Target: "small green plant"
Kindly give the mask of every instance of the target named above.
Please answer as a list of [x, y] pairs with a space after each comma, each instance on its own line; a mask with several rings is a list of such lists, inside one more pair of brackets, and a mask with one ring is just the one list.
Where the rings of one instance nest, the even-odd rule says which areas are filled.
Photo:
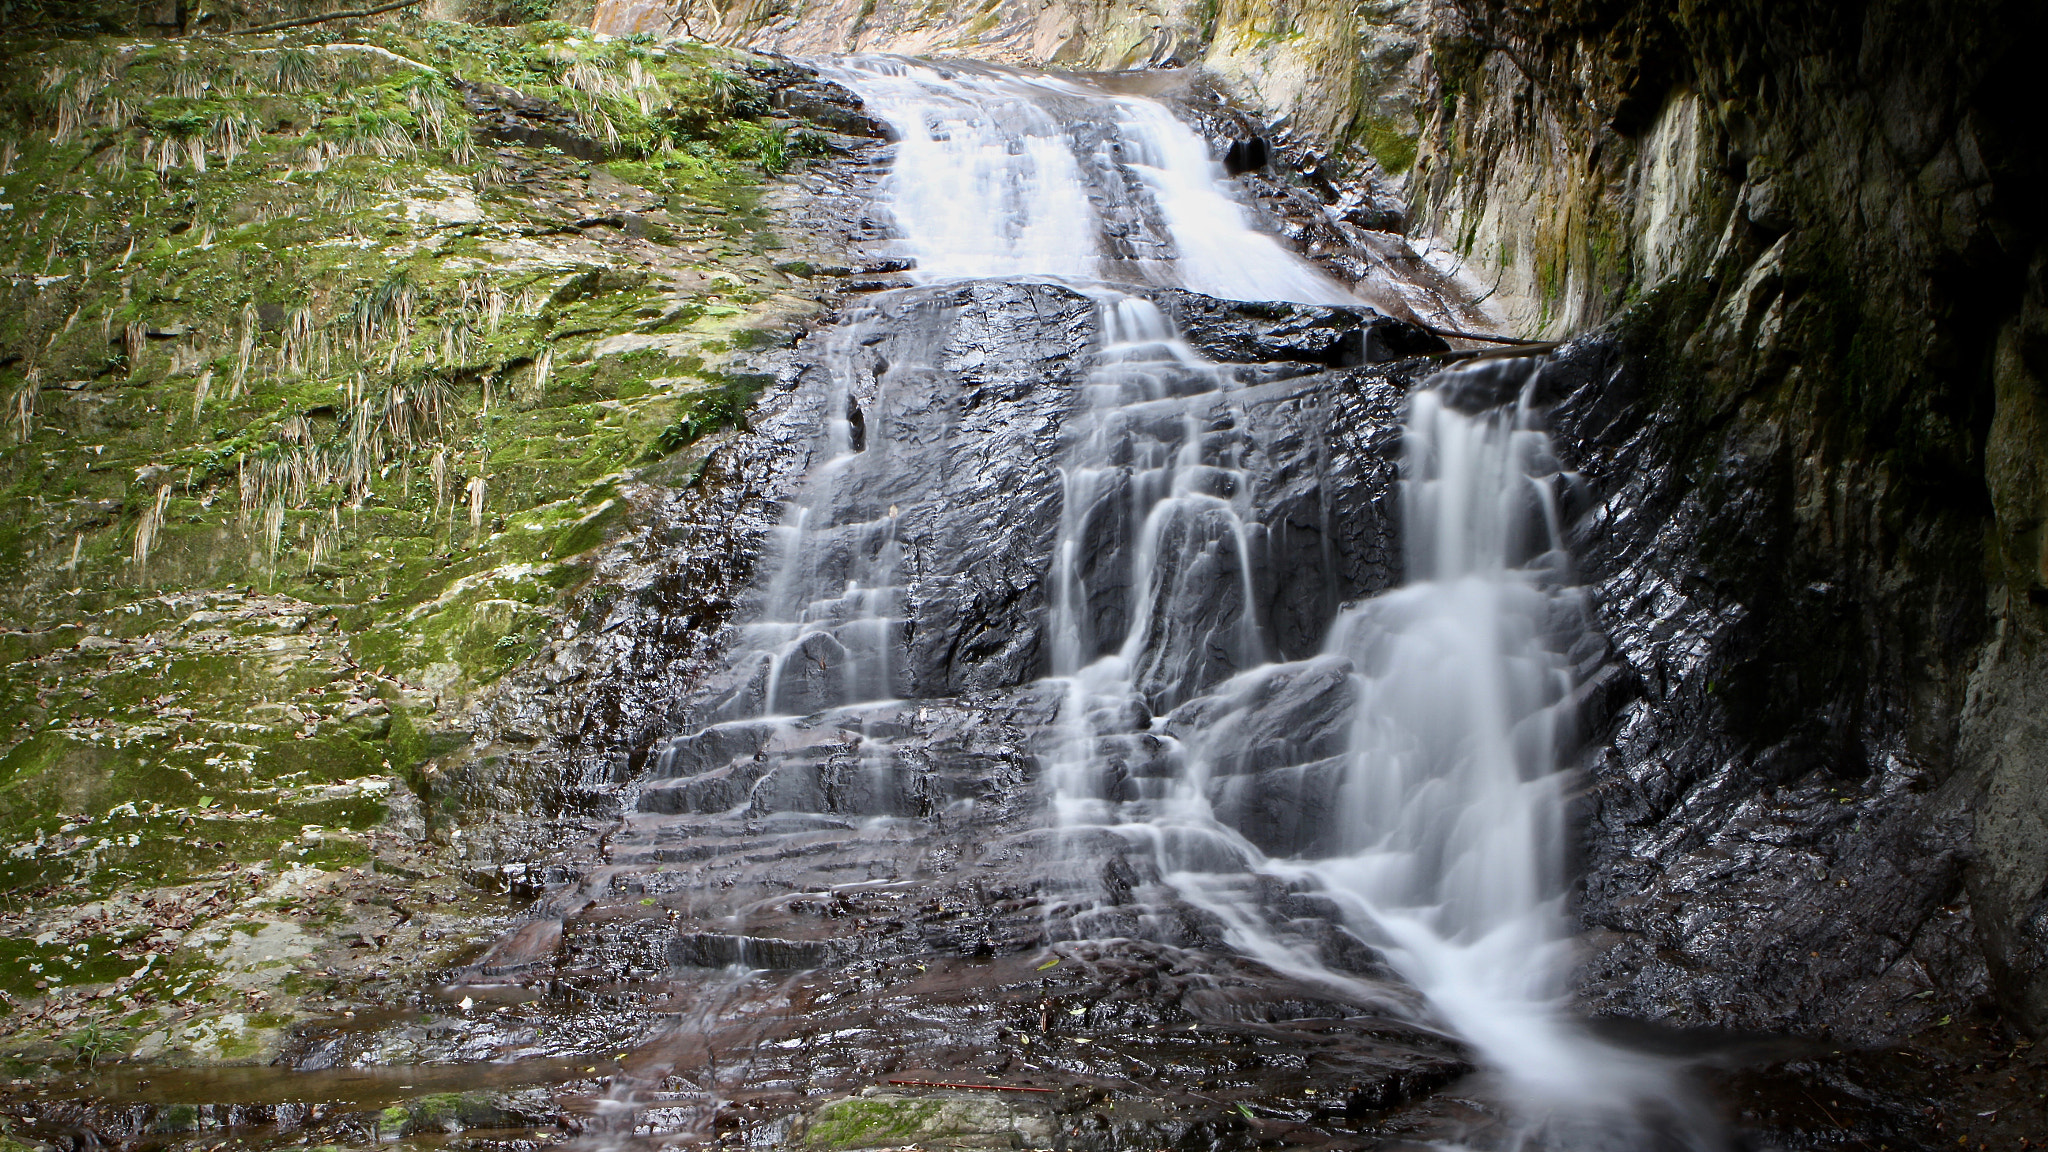
[[690, 397], [679, 417], [659, 434], [648, 449], [647, 459], [657, 459], [688, 446], [704, 435], [721, 428], [743, 425], [746, 410], [752, 401], [755, 389], [742, 382], [734, 381], [720, 388]]
[[773, 174], [782, 172], [787, 168], [792, 151], [792, 140], [787, 130], [781, 125], [763, 125], [744, 120], [735, 120], [725, 125], [718, 134], [718, 146], [727, 157], [736, 160], [753, 160], [766, 172]]
[[99, 1021], [91, 1021], [66, 1036], [60, 1041], [71, 1051], [74, 1061], [87, 1067], [95, 1066], [98, 1059], [109, 1053], [125, 1050], [128, 1038], [126, 1031], [109, 1027]]

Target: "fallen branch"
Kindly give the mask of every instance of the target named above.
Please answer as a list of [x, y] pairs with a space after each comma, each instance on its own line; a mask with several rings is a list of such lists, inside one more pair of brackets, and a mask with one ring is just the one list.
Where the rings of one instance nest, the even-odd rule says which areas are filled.
[[[306, 45], [302, 50], [309, 52], [335, 52], [368, 54], [392, 63], [440, 76], [439, 70], [375, 45], [350, 43]], [[248, 49], [247, 55], [269, 55], [291, 50], [287, 48]]]
[[367, 9], [339, 11], [321, 15], [306, 17], [240, 30], [240, 34], [250, 34], [271, 32], [336, 20], [368, 17], [419, 4], [424, 0], [394, 0], [396, 1]]
[[1534, 345], [1546, 342], [1494, 335], [1480, 334], [1422, 324], [1425, 329], [1438, 336], [1452, 338], [1507, 345]]
[[1417, 358], [1453, 362], [1464, 362], [1534, 356], [1549, 353], [1563, 346], [1563, 342], [1519, 342], [1512, 346], [1481, 351], [1473, 350], [1457, 350], [1427, 354]]
[[1004, 1091], [1030, 1093], [1053, 1093], [1055, 1089], [1030, 1087], [923, 1081], [925, 1080], [891, 1079], [884, 1082], [892, 1085], [936, 1088]]

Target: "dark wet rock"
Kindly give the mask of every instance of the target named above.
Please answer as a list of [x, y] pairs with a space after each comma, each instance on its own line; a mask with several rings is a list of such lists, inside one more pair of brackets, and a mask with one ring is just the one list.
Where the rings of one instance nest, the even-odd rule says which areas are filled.
[[478, 121], [478, 133], [485, 139], [497, 143], [556, 148], [570, 156], [587, 161], [605, 158], [606, 148], [588, 136], [574, 111], [558, 104], [530, 96], [502, 84], [454, 79], [450, 81], [462, 98], [464, 106]]
[[1348, 748], [1356, 689], [1349, 660], [1327, 655], [1252, 673], [1234, 682], [1230, 692], [1198, 698], [1168, 716], [1165, 730], [1195, 745], [1189, 754], [1200, 757], [1221, 780], [1213, 795], [1220, 817], [1264, 850], [1282, 855], [1326, 855], [1335, 845], [1343, 815], [1326, 804], [1345, 770], [1340, 758]]
[[561, 945], [563, 930], [562, 921], [553, 917], [534, 920], [497, 941], [477, 964], [479, 972], [486, 977], [501, 977], [528, 970], [552, 961]]
[[752, 56], [744, 71], [765, 90], [767, 106], [779, 113], [846, 137], [882, 140], [893, 138], [887, 125], [867, 114], [864, 102], [857, 94], [824, 77], [806, 63], [784, 56], [769, 53]]
[[[963, 283], [892, 292], [849, 307], [839, 324], [760, 361], [774, 381], [745, 431], [707, 460], [760, 547], [818, 451], [807, 432], [829, 417], [847, 420], [847, 456], [806, 504], [804, 571], [827, 591], [870, 577], [881, 544], [896, 548], [887, 625], [878, 631], [829, 604], [809, 606], [823, 626], [772, 666], [745, 658], [721, 671], [688, 660], [658, 672], [671, 691], [672, 736], [636, 760], [605, 760], [595, 779], [634, 779], [619, 795], [623, 819], [566, 856], [538, 907], [565, 922], [553, 960], [480, 979], [535, 987], [567, 1018], [634, 1020], [655, 1009], [700, 1022], [627, 1058], [710, 1076], [709, 1054], [743, 1043], [754, 1055], [730, 1114], [772, 1125], [799, 1109], [831, 1126], [814, 1093], [887, 1090], [883, 1078], [1027, 1080], [1066, 1093], [1143, 1091], [1184, 1101], [1156, 1116], [1133, 1104], [1078, 1122], [1064, 1097], [1048, 1123], [1074, 1148], [1242, 1138], [1251, 1131], [1239, 1099], [1288, 1131], [1357, 1131], [1467, 1070], [1458, 1049], [1383, 1007], [1413, 1003], [1369, 948], [1328, 921], [1328, 908], [1274, 880], [1247, 879], [1326, 961], [1381, 990], [1368, 1008], [1232, 956], [1219, 918], [1174, 897], [1154, 858], [1111, 831], [1065, 832], [1050, 825], [1043, 776], [1066, 696], [1045, 674], [1046, 575], [1061, 513], [1060, 460], [1098, 339], [1095, 301], [1056, 284]], [[1395, 582], [1396, 426], [1411, 378], [1349, 353], [1382, 318], [1368, 310], [1229, 304], [1161, 291], [1196, 346], [1231, 353], [1237, 363], [1181, 383], [1201, 434], [1241, 459], [1262, 531], [1250, 533], [1252, 613], [1267, 651], [1295, 659], [1313, 654], [1336, 606]], [[1341, 669], [1314, 662], [1273, 691], [1299, 699], [1282, 727], [1232, 732], [1247, 784], [1325, 756]], [[1138, 704], [1098, 721], [1131, 788], [1172, 772], [1178, 741]], [[1245, 611], [1242, 581], [1222, 568], [1184, 583], [1167, 614], [1184, 638]], [[1160, 704], [1244, 670], [1161, 638]], [[677, 626], [660, 597], [594, 614], [587, 630], [608, 644]], [[749, 592], [720, 575], [701, 586], [726, 589], [695, 621], [748, 619], [786, 557], [770, 550]], [[649, 541], [676, 560], [721, 574], [738, 534]], [[1100, 636], [1124, 629], [1130, 588], [1105, 578], [1095, 601]], [[1111, 496], [1100, 525], [1105, 574], [1132, 537]], [[889, 680], [848, 682], [840, 669], [881, 638]], [[1293, 820], [1277, 793], [1245, 797], [1244, 820], [1260, 828]], [[642, 665], [606, 668], [579, 657], [586, 683], [598, 688]], [[495, 1033], [453, 1031], [411, 1043], [475, 1046]], [[752, 624], [720, 633], [727, 653], [747, 653]], [[989, 1137], [975, 1120], [935, 1143]]]
[[[1232, 103], [1207, 80], [1197, 78], [1178, 86], [1171, 98], [1177, 113], [1211, 141], [1213, 153], [1231, 173], [1236, 189], [1263, 228], [1285, 239], [1297, 250], [1386, 313], [1413, 320], [1417, 292], [1430, 301], [1429, 311], [1481, 324], [1484, 316], [1467, 303], [1466, 294], [1445, 280], [1402, 238], [1409, 228], [1410, 198], [1369, 156], [1346, 155], [1289, 122], [1263, 123]], [[1247, 144], [1260, 141], [1262, 155], [1250, 155]]]
[[[886, 547], [896, 550], [902, 620], [882, 637], [861, 617], [812, 634], [784, 658], [742, 662], [707, 718], [812, 713], [872, 691], [844, 679], [880, 643], [892, 696], [920, 698], [1022, 684], [1047, 672], [1045, 575], [1061, 510], [1057, 460], [1094, 335], [1094, 302], [1064, 287], [978, 283], [902, 292], [882, 299], [853, 322], [871, 334], [802, 370], [798, 403], [815, 406], [827, 372], [853, 373], [856, 381], [846, 403], [863, 446], [810, 515], [803, 555], [791, 560], [820, 587], [845, 586]], [[1311, 652], [1335, 605], [1393, 581], [1389, 494], [1394, 464], [1379, 436], [1398, 418], [1403, 384], [1370, 370], [1323, 371], [1377, 328], [1413, 334], [1406, 326], [1366, 310], [1223, 303], [1163, 290], [1158, 300], [1182, 321], [1196, 346], [1246, 368], [1243, 387], [1216, 397], [1212, 417], [1220, 434], [1241, 441], [1263, 530], [1252, 533], [1257, 624], [1284, 654]], [[712, 811], [741, 802], [772, 770], [758, 759], [766, 734], [742, 725], [709, 727], [669, 745], [661, 772], [679, 779], [642, 796], [643, 810]], [[1157, 649], [1154, 679], [1211, 683], [1240, 669], [1218, 664], [1196, 637], [1231, 625], [1239, 612], [1232, 560], [1181, 590], [1181, 606], [1159, 617], [1179, 624]], [[1114, 491], [1103, 495], [1102, 537], [1089, 551], [1103, 574], [1090, 583], [1096, 636], [1121, 636], [1130, 590], [1113, 575], [1128, 565]], [[1272, 361], [1309, 364], [1299, 372], [1267, 372]]]
[[1270, 157], [1270, 146], [1262, 136], [1253, 136], [1231, 141], [1224, 154], [1223, 163], [1226, 173], [1232, 176], [1237, 176], [1267, 167]]
[[778, 111], [845, 135], [877, 139], [889, 139], [891, 134], [886, 124], [866, 114], [859, 98], [838, 85], [813, 77], [775, 88], [771, 98], [772, 106]]
[[1260, 363], [1294, 361], [1331, 367], [1357, 367], [1449, 350], [1449, 344], [1425, 329], [1367, 308], [1344, 309], [1285, 303], [1249, 303], [1223, 301], [1193, 293], [1161, 292], [1158, 299], [1163, 310], [1188, 333], [1190, 342], [1207, 357], [1226, 363]]
[[713, 933], [688, 933], [672, 939], [667, 947], [670, 964], [685, 967], [721, 968], [737, 964], [751, 968], [782, 970], [815, 968], [835, 960], [838, 951], [830, 941], [795, 940]]
[[1651, 402], [1639, 367], [1611, 340], [1576, 342], [1543, 371], [1559, 451], [1599, 495], [1578, 526], [1573, 550], [1613, 652], [1603, 711], [1582, 717], [1595, 734], [1581, 910], [1597, 946], [1585, 969], [1585, 997], [1596, 1010], [1667, 1023], [1817, 1031], [1851, 1040], [1884, 1037], [1959, 1010], [1984, 988], [1985, 974], [1961, 891], [1971, 838], [1965, 799], [1913, 745], [1883, 700], [1896, 684], [1859, 655], [1851, 589], [1824, 581], [1790, 584], [1787, 571], [1752, 559], [1790, 547], [1784, 440], [1733, 434], [1713, 446], [1714, 470], [1693, 472], [1678, 457], [1684, 431]]

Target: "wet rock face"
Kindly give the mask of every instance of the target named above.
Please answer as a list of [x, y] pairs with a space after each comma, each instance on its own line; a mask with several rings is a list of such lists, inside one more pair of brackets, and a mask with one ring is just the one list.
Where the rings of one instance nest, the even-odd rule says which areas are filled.
[[1634, 2], [1573, 9], [1464, 0], [1436, 8], [1423, 106], [1438, 106], [1410, 184], [1418, 226], [1457, 237], [1518, 332], [1572, 334], [1605, 323], [1630, 373], [1580, 389], [1562, 419], [1604, 501], [1584, 543], [1618, 653], [1613, 744], [1589, 803], [1587, 919], [1616, 950], [1594, 965], [1590, 997], [1605, 1009], [1669, 1020], [1791, 1029], [1862, 1039], [1906, 1036], [1987, 990], [2019, 1028], [2048, 1028], [2048, 956], [2039, 927], [2048, 770], [2031, 727], [2043, 621], [2042, 536], [2043, 231], [2033, 204], [2047, 196], [2039, 119], [2023, 111], [2042, 14], [2038, 5], [1907, 0], [1858, 6], [1733, 2], [1708, 13]]
[[[1561, 353], [1544, 377], [1560, 451], [1589, 481], [1573, 553], [1593, 594], [1611, 651], [1603, 669], [1583, 686], [1593, 787], [1583, 803], [1586, 853], [1580, 910], [1595, 946], [1581, 993], [1595, 1012], [1679, 1024], [1826, 1032], [1845, 1040], [1876, 1041], [1960, 1010], [1984, 990], [1985, 971], [1961, 897], [1970, 842], [1965, 796], [1904, 742], [1885, 703], [1885, 671], [1843, 653], [1850, 616], [1840, 590], [1821, 583], [1787, 588], [1773, 569], [1738, 559], [1790, 546], [1781, 441], [1725, 441], [1708, 480], [1676, 458], [1684, 439], [1619, 340], [1587, 339]], [[1758, 659], [1804, 645], [1797, 663]]]
[[549, 101], [536, 99], [505, 85], [456, 79], [450, 83], [460, 95], [465, 109], [478, 120], [478, 135], [493, 142], [534, 147], [551, 147], [584, 161], [604, 159], [605, 149], [590, 137], [574, 111]]
[[[542, 996], [495, 1019], [499, 1042], [541, 1055], [663, 1012], [693, 1023], [637, 1042], [622, 1063], [641, 1107], [687, 1109], [810, 1147], [976, 1144], [1008, 1131], [1055, 1134], [1071, 1147], [1201, 1147], [1253, 1137], [1315, 1144], [1339, 1133], [1376, 1133], [1468, 1068], [1450, 1041], [1233, 955], [1220, 919], [1172, 894], [1152, 857], [1110, 831], [1063, 832], [1052, 825], [1044, 761], [1061, 734], [1065, 692], [1047, 673], [1048, 574], [1063, 512], [1060, 471], [1101, 343], [1098, 301], [1055, 284], [965, 282], [874, 295], [792, 349], [760, 362], [778, 376], [746, 434], [718, 449], [707, 468], [766, 467], [745, 513], [766, 549], [724, 639], [732, 662], [679, 697], [674, 728], [623, 795], [624, 819], [549, 869], [529, 920], [460, 976], [483, 997]], [[1368, 348], [1415, 346], [1423, 337], [1367, 310], [1231, 304], [1166, 290], [1152, 294], [1198, 347], [1226, 362], [1162, 389], [1162, 433], [1230, 447], [1253, 481], [1253, 613], [1274, 655], [1311, 656], [1336, 605], [1397, 581], [1395, 432], [1415, 364], [1372, 364]], [[1238, 765], [1249, 780], [1337, 741], [1348, 697], [1341, 670], [1313, 661], [1272, 693], [1290, 702], [1261, 715], [1283, 731], [1244, 734]], [[1242, 602], [1238, 574], [1194, 567], [1183, 573], [1161, 631], [1200, 635], [1202, 616]], [[1206, 725], [1196, 702], [1118, 760], [1130, 781], [1162, 771], [1176, 725]], [[1324, 956], [1412, 1010], [1370, 949], [1331, 929]], [[1207, 668], [1187, 646], [1159, 676], [1161, 709], [1238, 668]], [[951, 1099], [890, 1087], [888, 1078], [946, 1083], [990, 1078], [1046, 1096]], [[1327, 911], [1277, 881], [1251, 881], [1275, 909], [1308, 925]], [[1120, 636], [1132, 589], [1110, 581], [1098, 590], [1099, 636]], [[752, 654], [800, 612], [817, 625], [773, 667]], [[1296, 815], [1249, 804], [1242, 822], [1260, 841], [1285, 842]], [[1130, 535], [1108, 514], [1094, 539], [1107, 574]], [[375, 1047], [328, 1044], [316, 1056], [328, 1068], [368, 1060]], [[817, 589], [793, 607], [777, 598], [792, 581]], [[553, 1015], [546, 1040], [528, 1031], [534, 1009]], [[489, 1043], [492, 1024], [480, 1021], [465, 1050]], [[817, 1109], [817, 1094], [871, 1093]], [[1139, 731], [1149, 716], [1107, 721]], [[1125, 1107], [1095, 1107], [1111, 1091]]]
[[[771, 555], [747, 611], [779, 620], [828, 611], [838, 623], [810, 634], [791, 656], [744, 660], [698, 714], [731, 721], [765, 714], [804, 714], [881, 694], [918, 699], [1023, 684], [1050, 671], [1044, 639], [1052, 542], [1062, 515], [1059, 462], [1096, 337], [1094, 300], [1054, 285], [974, 284], [899, 292], [849, 316], [844, 328], [814, 340], [793, 401], [819, 419], [846, 418], [840, 461], [812, 460], [815, 488], [783, 521], [799, 542]], [[1159, 303], [1185, 326], [1196, 349], [1232, 365], [1238, 382], [1205, 414], [1214, 435], [1240, 440], [1262, 531], [1245, 543], [1258, 556], [1254, 614], [1289, 657], [1312, 653], [1334, 605], [1385, 587], [1397, 578], [1388, 507], [1401, 386], [1365, 363], [1439, 342], [1413, 328], [1363, 310], [1234, 304], [1162, 290]], [[1133, 496], [1111, 490], [1101, 496], [1102, 515], [1090, 514], [1086, 548], [1094, 635], [1121, 638], [1128, 624], [1130, 523], [1118, 513]], [[1234, 601], [1237, 576], [1221, 569], [1174, 593], [1182, 610], [1162, 617], [1161, 627], [1187, 628]], [[670, 766], [695, 770], [732, 752], [733, 733], [714, 728], [672, 748]], [[777, 605], [792, 587], [862, 588], [830, 604]]]

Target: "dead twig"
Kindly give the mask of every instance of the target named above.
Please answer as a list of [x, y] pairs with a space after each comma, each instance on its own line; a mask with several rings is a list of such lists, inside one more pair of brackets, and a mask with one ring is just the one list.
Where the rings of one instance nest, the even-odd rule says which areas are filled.
[[424, 0], [398, 0], [392, 3], [366, 9], [341, 11], [284, 21], [241, 30], [239, 34], [250, 34], [271, 32], [336, 20], [368, 17], [419, 4]]

